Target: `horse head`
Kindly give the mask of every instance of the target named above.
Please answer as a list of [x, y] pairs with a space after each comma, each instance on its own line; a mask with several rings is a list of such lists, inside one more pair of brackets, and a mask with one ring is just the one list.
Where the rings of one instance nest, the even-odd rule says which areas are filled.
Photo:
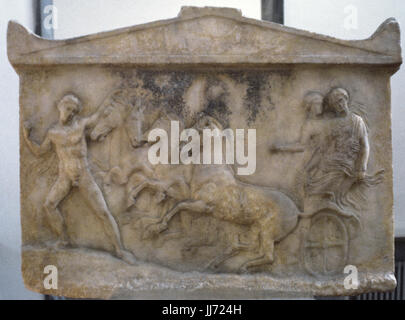
[[124, 90], [117, 90], [111, 95], [106, 99], [104, 108], [100, 115], [99, 119], [96, 125], [92, 131], [90, 136], [92, 140], [96, 141], [103, 141], [110, 132], [123, 124], [130, 109], [131, 105], [127, 98]]
[[146, 124], [146, 121], [144, 112], [146, 108], [145, 105], [136, 104], [134, 109], [130, 113], [128, 118], [125, 124], [125, 129], [131, 144], [133, 148], [141, 147], [145, 142], [143, 136]]
[[166, 131], [170, 136], [171, 128], [171, 121], [178, 121], [180, 124], [180, 130], [184, 129], [183, 128], [183, 124], [179, 117], [173, 114], [166, 113], [162, 108], [147, 108], [145, 104], [139, 104], [132, 110], [126, 122], [125, 126], [131, 145], [135, 148], [142, 146], [148, 142], [148, 137], [150, 132], [154, 129], [162, 129]]

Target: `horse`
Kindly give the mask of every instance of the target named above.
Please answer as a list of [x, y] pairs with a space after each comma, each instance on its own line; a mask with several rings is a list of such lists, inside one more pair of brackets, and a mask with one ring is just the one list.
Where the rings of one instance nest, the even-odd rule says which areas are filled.
[[[253, 243], [243, 243], [240, 239], [240, 234], [235, 235], [227, 249], [208, 264], [206, 268], [216, 268], [225, 261], [244, 252], [257, 252], [257, 256], [247, 261], [240, 266], [240, 272], [247, 272], [249, 269], [272, 263], [274, 259], [274, 244], [280, 241], [293, 231], [297, 225], [300, 212], [294, 201], [282, 192], [266, 187], [253, 185], [242, 182], [236, 178], [232, 167], [226, 164], [219, 165], [196, 165], [190, 166], [191, 172], [189, 183], [190, 191], [190, 197], [181, 199], [161, 217], [156, 219], [145, 228], [143, 238], [147, 239], [157, 235], [168, 229], [171, 219], [177, 214], [183, 212], [190, 212], [207, 215], [217, 219], [242, 226], [247, 226], [255, 236]], [[204, 116], [198, 119], [194, 126], [200, 132], [205, 128], [222, 130], [222, 126], [214, 117]], [[147, 188], [162, 188], [160, 182], [147, 181]], [[136, 192], [143, 190], [141, 185]], [[131, 195], [136, 198], [136, 194]]]
[[[119, 162], [111, 168], [104, 178], [104, 184], [126, 185], [127, 200], [126, 209], [130, 209], [135, 203], [132, 193], [139, 194], [138, 190], [147, 188], [149, 183], [160, 181], [165, 190], [171, 190], [172, 185], [177, 184], [184, 190], [188, 189], [180, 174], [170, 185], [166, 185], [161, 181], [168, 180], [160, 174], [155, 174], [159, 165], [152, 165], [148, 160], [148, 151], [151, 144], [148, 141], [148, 135], [150, 131], [156, 128], [162, 129], [170, 133], [170, 125], [172, 121], [178, 121], [181, 130], [183, 126], [181, 119], [176, 115], [167, 113], [160, 108], [146, 107], [146, 101], [139, 102], [134, 94], [126, 90], [117, 90], [110, 97], [111, 102], [106, 108], [90, 135], [92, 140], [98, 141], [102, 141], [114, 130], [119, 130], [118, 139], [113, 147], [117, 148], [114, 158], [119, 158]], [[135, 185], [131, 177], [135, 172], [140, 176]]]

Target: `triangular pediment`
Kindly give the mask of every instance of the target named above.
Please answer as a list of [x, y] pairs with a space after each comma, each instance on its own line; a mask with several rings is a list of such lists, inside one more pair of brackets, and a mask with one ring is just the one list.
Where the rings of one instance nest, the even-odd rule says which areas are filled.
[[18, 23], [10, 22], [8, 33], [8, 53], [13, 66], [39, 64], [128, 64], [150, 65], [157, 64], [219, 64], [223, 65], [246, 64], [289, 64], [293, 63], [338, 64], [372, 64], [395, 65], [401, 63], [400, 33], [398, 23], [393, 19], [389, 19], [382, 24], [373, 36], [368, 39], [359, 41], [346, 41], [287, 27], [277, 24], [243, 17], [239, 10], [226, 8], [208, 8], [183, 7], [178, 17], [72, 39], [62, 40], [45, 40], [30, 33]]

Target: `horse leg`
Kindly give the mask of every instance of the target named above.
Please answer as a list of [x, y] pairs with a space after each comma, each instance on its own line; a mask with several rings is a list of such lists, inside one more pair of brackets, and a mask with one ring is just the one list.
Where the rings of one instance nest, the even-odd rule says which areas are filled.
[[253, 245], [241, 243], [239, 240], [239, 235], [235, 235], [234, 243], [229, 246], [225, 251], [225, 253], [215, 258], [207, 264], [206, 268], [216, 268], [221, 264], [227, 260], [237, 255], [242, 251], [251, 249]]
[[123, 175], [122, 169], [118, 166], [114, 167], [107, 173], [107, 174], [104, 180], [104, 183], [108, 185], [112, 183], [110, 182], [113, 182], [118, 185], [121, 185], [126, 183], [127, 182]]
[[161, 236], [157, 242], [156, 246], [159, 248], [163, 246], [166, 242], [170, 240], [177, 239], [185, 238], [187, 235], [189, 230], [190, 230], [192, 222], [192, 218], [191, 217], [188, 213], [184, 212], [179, 212], [180, 216], [180, 224], [181, 226], [179, 230], [171, 232], [165, 232], [161, 234]]
[[213, 209], [211, 206], [207, 205], [204, 201], [200, 200], [196, 200], [194, 201], [184, 201], [177, 204], [167, 213], [163, 216], [162, 220], [162, 224], [167, 225], [170, 221], [178, 212], [183, 211], [189, 211], [197, 213], [211, 213]]
[[210, 269], [212, 268], [216, 269], [221, 264], [225, 261], [239, 254], [242, 249], [243, 248], [233, 246], [229, 246], [225, 251], [225, 253], [221, 255], [218, 256], [212, 260], [206, 265], [206, 269]]
[[145, 163], [141, 163], [135, 162], [135, 164], [131, 163], [126, 167], [124, 168], [125, 174], [128, 181], [128, 177], [130, 177], [133, 173], [137, 172], [141, 172], [142, 174], [148, 178], [154, 178], [155, 176], [155, 174], [152, 168], [146, 164]]
[[127, 209], [128, 209], [134, 205], [136, 201], [136, 199], [138, 195], [142, 190], [146, 188], [147, 184], [147, 181], [145, 181], [140, 184], [134, 189], [130, 190], [127, 191]]
[[274, 260], [274, 241], [272, 237], [271, 233], [268, 229], [266, 230], [262, 230], [261, 235], [261, 243], [258, 257], [254, 259], [248, 261], [243, 264], [240, 268], [240, 272], [248, 272], [250, 268], [253, 268], [268, 264], [271, 264]]
[[161, 235], [155, 244], [157, 248], [160, 248], [164, 246], [168, 241], [173, 240], [184, 238], [184, 237], [183, 233], [179, 231], [174, 231], [176, 232], [165, 233], [161, 234]]
[[129, 192], [128, 191], [127, 204], [127, 208], [129, 208], [133, 205], [134, 205], [138, 196], [140, 192], [147, 188], [161, 190], [159, 191], [164, 190], [162, 183], [158, 182], [154, 182], [150, 180], [146, 180], [139, 185], [134, 189]]
[[249, 272], [249, 269], [254, 268], [265, 265], [270, 264], [275, 260], [267, 254], [264, 254], [264, 255], [254, 259], [250, 260], [246, 262], [240, 267], [240, 271], [243, 273], [245, 273]]
[[183, 177], [176, 177], [169, 185], [167, 189], [167, 192], [169, 196], [175, 199], [180, 199], [189, 198], [190, 192], [190, 188], [188, 184], [185, 181]]
[[168, 224], [173, 217], [179, 212], [184, 210], [185, 211], [190, 211], [198, 213], [212, 212], [212, 207], [208, 206], [205, 202], [201, 200], [195, 201], [186, 201], [177, 203], [174, 207], [165, 214], [158, 223], [155, 223], [147, 227], [144, 233], [144, 238], [149, 238], [155, 235], [164, 231], [168, 228]]

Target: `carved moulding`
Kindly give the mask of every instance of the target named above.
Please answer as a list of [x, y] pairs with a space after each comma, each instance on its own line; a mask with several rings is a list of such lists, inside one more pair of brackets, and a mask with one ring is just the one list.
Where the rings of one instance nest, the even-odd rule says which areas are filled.
[[[8, 56], [20, 78], [21, 203], [23, 276], [27, 288], [38, 292], [71, 297], [104, 298], [120, 297], [139, 298], [185, 297], [190, 298], [258, 298], [305, 295], [345, 295], [378, 290], [392, 290], [396, 283], [393, 271], [392, 160], [389, 80], [402, 63], [398, 25], [394, 19], [386, 20], [369, 39], [358, 41], [346, 41], [246, 18], [236, 9], [183, 7], [177, 18], [66, 40], [51, 41], [36, 37], [14, 22], [10, 22], [8, 32]], [[255, 162], [241, 174], [239, 163], [191, 164], [176, 160], [188, 141], [179, 141], [179, 135], [186, 128], [199, 135], [207, 129], [233, 132], [255, 130]], [[152, 163], [147, 154], [157, 143], [148, 139], [155, 129], [165, 130], [169, 141], [167, 163]], [[55, 265], [58, 271], [58, 288], [44, 288], [44, 267]], [[358, 284], [347, 278], [353, 271], [353, 265], [358, 273]], [[188, 150], [190, 160], [195, 153]]]

